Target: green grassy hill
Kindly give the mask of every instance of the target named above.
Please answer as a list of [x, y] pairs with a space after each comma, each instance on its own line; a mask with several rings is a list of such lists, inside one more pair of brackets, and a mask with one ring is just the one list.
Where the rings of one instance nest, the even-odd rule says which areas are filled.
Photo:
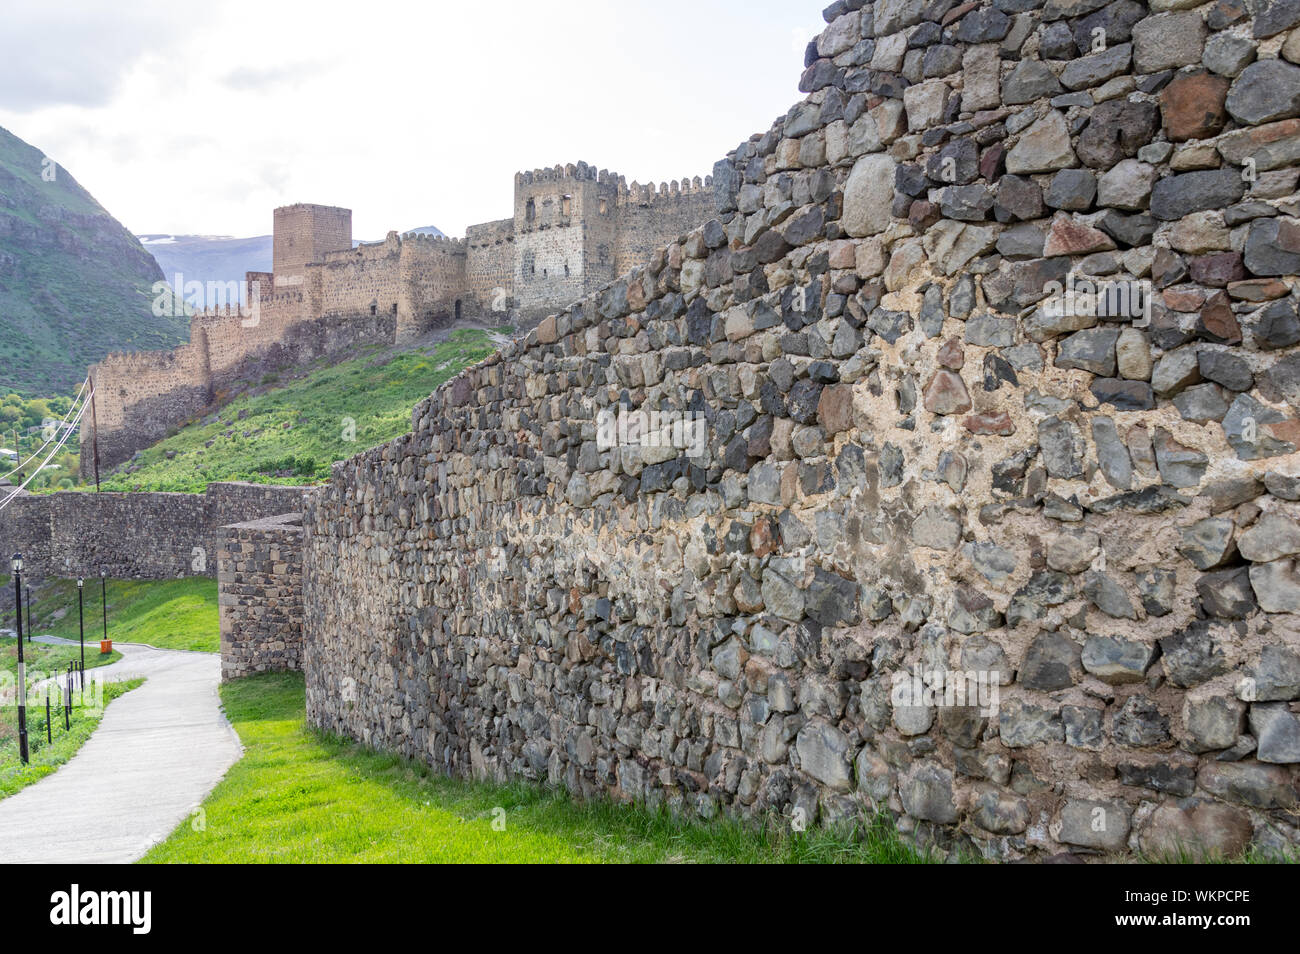
[[168, 349], [188, 339], [187, 317], [154, 317], [152, 285], [163, 277], [155, 259], [63, 167], [51, 165], [41, 151], [0, 128], [0, 395], [13, 391], [28, 397], [75, 393], [88, 365], [112, 351]]
[[345, 459], [409, 431], [411, 409], [446, 380], [497, 350], [492, 331], [460, 328], [442, 343], [400, 352], [376, 347], [345, 363], [319, 368], [280, 387], [271, 379], [210, 416], [186, 426], [101, 481], [104, 490], [200, 492], [209, 482], [235, 480], [284, 484], [312, 484], [328, 479], [333, 461]]

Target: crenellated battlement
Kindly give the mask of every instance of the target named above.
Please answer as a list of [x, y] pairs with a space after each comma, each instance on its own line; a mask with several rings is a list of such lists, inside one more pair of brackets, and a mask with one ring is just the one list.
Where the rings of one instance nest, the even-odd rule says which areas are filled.
[[[166, 351], [157, 351], [111, 352], [90, 367], [89, 373], [98, 382], [108, 375], [122, 375], [127, 376], [159, 370], [171, 370], [183, 363], [193, 354], [193, 341]], [[191, 320], [191, 332], [193, 332], [195, 318]]]
[[455, 254], [463, 254], [467, 252], [469, 244], [467, 239], [410, 232], [401, 236], [401, 242], [406, 243], [413, 243], [418, 247]]
[[656, 184], [652, 182], [642, 184], [636, 181], [629, 183], [624, 175], [609, 170], [599, 169], [584, 162], [569, 164], [518, 172], [515, 177], [516, 188], [549, 183], [579, 182], [594, 183], [600, 186], [612, 186], [620, 197], [644, 202], [662, 198], [696, 194], [710, 190], [713, 184], [712, 176], [689, 176]]
[[529, 171], [521, 171], [515, 175], [515, 186], [551, 182], [558, 182], [567, 180], [593, 182], [600, 184], [610, 184], [611, 179], [617, 179], [619, 174], [599, 169], [583, 161], [573, 164], [562, 164], [547, 168], [540, 168]]
[[657, 186], [653, 183], [641, 184], [634, 182], [619, 191], [619, 204], [630, 204], [643, 205], [701, 195], [712, 196], [713, 176], [697, 177], [661, 183]]

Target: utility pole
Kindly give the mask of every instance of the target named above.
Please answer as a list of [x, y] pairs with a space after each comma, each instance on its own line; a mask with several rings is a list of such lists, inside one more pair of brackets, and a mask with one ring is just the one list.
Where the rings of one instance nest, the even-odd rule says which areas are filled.
[[19, 749], [21, 764], [29, 764], [28, 736], [26, 718], [26, 676], [23, 644], [22, 589], [22, 573], [23, 561], [21, 553], [15, 553], [12, 560], [12, 569], [14, 578], [17, 626], [17, 690]]
[[92, 409], [93, 443], [93, 463], [96, 488], [96, 493], [100, 491], [99, 465], [100, 461], [98, 439], [97, 414], [97, 407], [95, 399], [95, 385], [92, 375], [89, 380]]
[[78, 588], [79, 612], [80, 654], [81, 669], [80, 676], [80, 687], [84, 692], [84, 661], [85, 655], [84, 648], [85, 644], [84, 631], [84, 578], [79, 577], [77, 582]]

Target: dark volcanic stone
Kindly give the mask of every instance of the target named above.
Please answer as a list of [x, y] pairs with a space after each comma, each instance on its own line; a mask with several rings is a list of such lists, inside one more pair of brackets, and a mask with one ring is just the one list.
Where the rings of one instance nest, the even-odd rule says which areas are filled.
[[1162, 662], [1171, 683], [1182, 688], [1189, 688], [1230, 670], [1231, 666], [1210, 623], [1204, 620], [1195, 620], [1186, 629], [1159, 640], [1162, 653]]
[[1019, 674], [1019, 683], [1026, 688], [1051, 691], [1067, 688], [1074, 683], [1073, 673], [1079, 670], [1080, 662], [1080, 646], [1061, 632], [1042, 632], [1030, 644]]
[[1253, 27], [1253, 36], [1257, 39], [1271, 37], [1300, 23], [1300, 0], [1268, 0], [1257, 5], [1257, 11]]
[[790, 390], [787, 402], [789, 416], [800, 423], [810, 424], [815, 422], [823, 385], [806, 378], [798, 381]]
[[1107, 234], [1119, 244], [1127, 246], [1140, 246], [1149, 243], [1159, 224], [1151, 216], [1145, 213], [1126, 215], [1115, 210], [1108, 210], [1096, 221], [1096, 227]]
[[1158, 181], [1152, 192], [1150, 210], [1153, 217], [1165, 221], [1176, 220], [1194, 212], [1210, 209], [1220, 209], [1239, 201], [1244, 193], [1245, 185], [1238, 170], [1230, 168], [1216, 170], [1200, 171], [1170, 176]]
[[1248, 228], [1244, 254], [1244, 263], [1253, 274], [1264, 276], [1277, 276], [1294, 274], [1300, 270], [1300, 223], [1293, 219], [1264, 218], [1253, 220]]
[[1256, 601], [1246, 568], [1242, 567], [1206, 573], [1198, 579], [1196, 586], [1202, 607], [1208, 616], [1224, 619], [1244, 619], [1256, 609]]
[[1005, 175], [998, 181], [997, 197], [994, 209], [995, 217], [1001, 222], [1009, 222], [1014, 219], [1025, 220], [1035, 219], [1042, 216], [1044, 208], [1042, 191], [1038, 185], [1030, 179], [1012, 175]]
[[1142, 787], [1183, 797], [1190, 796], [1195, 788], [1195, 771], [1192, 765], [1175, 765], [1167, 763], [1157, 763], [1150, 765], [1142, 765], [1131, 763], [1121, 763], [1116, 767], [1121, 784]]
[[1081, 162], [1093, 168], [1108, 169], [1122, 159], [1134, 157], [1141, 147], [1153, 141], [1159, 124], [1159, 110], [1154, 103], [1131, 103], [1125, 100], [1110, 100], [1093, 108], [1087, 128], [1081, 134], [1076, 152]]
[[1100, 403], [1109, 404], [1120, 410], [1144, 410], [1153, 409], [1156, 405], [1151, 387], [1147, 382], [1115, 378], [1098, 378], [1091, 381], [1090, 390]]
[[1066, 169], [1055, 173], [1044, 196], [1045, 203], [1051, 208], [1075, 211], [1083, 211], [1091, 207], [1097, 191], [1097, 181], [1094, 174], [1085, 169]]
[[1300, 115], [1300, 68], [1279, 59], [1264, 59], [1248, 65], [1232, 84], [1225, 103], [1227, 111], [1239, 122], [1246, 125], [1256, 125]]

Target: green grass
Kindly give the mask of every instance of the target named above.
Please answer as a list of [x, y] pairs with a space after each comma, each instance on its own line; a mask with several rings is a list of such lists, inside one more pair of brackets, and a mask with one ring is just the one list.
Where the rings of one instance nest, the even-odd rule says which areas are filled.
[[[115, 641], [143, 643], [161, 648], [213, 652], [219, 652], [219, 617], [216, 580], [195, 577], [160, 581], [109, 580], [107, 585], [108, 607], [108, 636]], [[37, 633], [76, 640], [79, 634], [77, 589], [75, 580], [50, 580], [32, 592], [32, 623]], [[87, 579], [85, 590], [85, 628], [87, 642], [97, 648], [103, 629], [99, 579]]]
[[442, 778], [421, 765], [311, 730], [305, 724], [302, 676], [278, 673], [234, 681], [221, 686], [223, 703], [245, 746], [245, 754], [204, 803], [205, 825], [199, 831], [187, 821], [147, 855], [145, 862], [249, 863], [282, 862], [920, 862], [930, 859], [904, 843], [882, 816], [856, 836], [819, 830], [796, 834], [777, 823], [761, 829], [723, 820], [706, 823], [684, 823], [662, 812], [604, 802], [576, 803], [566, 795], [525, 784], [495, 786]]
[[[1289, 849], [1274, 850], [1254, 844], [1248, 845], [1243, 853], [1235, 857], [1228, 857], [1217, 851], [1206, 851], [1199, 845], [1188, 845], [1180, 844], [1175, 848], [1164, 851], [1139, 853], [1138, 858], [1142, 863], [1167, 865], [1204, 864], [1226, 865], [1233, 864], [1300, 864], [1300, 851]], [[1116, 856], [1114, 862], [1123, 863], [1128, 859]]]
[[329, 478], [331, 464], [410, 431], [411, 409], [446, 380], [497, 350], [489, 331], [462, 328], [434, 347], [398, 353], [372, 348], [369, 355], [331, 366], [322, 366], [282, 387], [241, 396], [222, 408], [217, 415], [190, 423], [144, 452], [129, 474], [123, 468], [101, 481], [104, 490], [201, 492], [212, 481], [240, 480], [263, 483], [312, 484]]
[[[216, 580], [198, 577], [160, 581], [108, 580], [108, 632], [111, 639], [122, 642], [143, 643], [161, 648], [219, 652], [219, 624]], [[58, 581], [47, 588], [46, 631], [51, 635], [74, 639], [78, 636], [76, 581]], [[87, 633], [98, 638], [103, 629], [98, 581], [88, 580], [86, 595]], [[61, 606], [67, 610], [61, 620], [52, 619]], [[91, 619], [100, 625], [92, 630]]]
[[52, 710], [52, 743], [46, 743], [44, 695], [40, 696], [40, 705], [30, 698], [28, 729], [30, 763], [24, 766], [20, 761], [16, 727], [8, 717], [0, 725], [0, 800], [52, 773], [69, 760], [89, 738], [98, 724], [108, 703], [142, 684], [143, 678], [128, 681], [106, 683], [103, 688], [105, 709], [87, 710], [73, 707], [70, 716], [71, 730], [64, 731], [61, 709]]
[[[44, 644], [24, 640], [24, 662], [29, 679], [35, 679], [37, 673], [54, 675], [65, 671], [69, 663], [80, 660], [80, 646], [73, 646]], [[86, 670], [119, 661], [121, 654], [115, 650], [109, 654], [100, 654], [98, 640], [91, 640], [88, 633], [86, 652]], [[0, 670], [14, 676], [17, 671], [17, 640], [8, 638], [0, 642]]]

